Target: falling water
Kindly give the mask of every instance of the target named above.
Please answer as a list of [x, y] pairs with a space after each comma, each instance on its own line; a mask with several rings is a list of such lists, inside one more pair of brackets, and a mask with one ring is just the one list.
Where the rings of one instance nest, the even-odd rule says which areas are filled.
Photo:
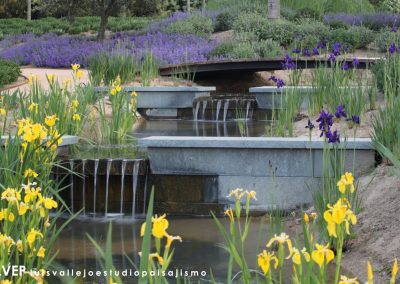
[[139, 170], [140, 161], [134, 161], [134, 164], [132, 176], [132, 193], [133, 197], [132, 204], [132, 216], [134, 216], [136, 207], [135, 205], [136, 203], [136, 192], [138, 180], [138, 176]]
[[93, 205], [93, 214], [97, 213], [96, 212], [96, 201], [97, 185], [97, 174], [99, 162], [99, 159], [95, 159], [94, 162], [94, 188]]
[[107, 164], [106, 181], [106, 187], [105, 204], [105, 216], [107, 216], [108, 210], [108, 206], [109, 188], [109, 179], [112, 162], [112, 159], [107, 159]]
[[194, 120], [197, 121], [198, 119], [198, 114], [200, 106], [200, 101], [197, 101], [196, 104], [196, 106], [194, 110]]
[[146, 215], [146, 198], [147, 194], [148, 182], [149, 175], [147, 174], [146, 173], [145, 178], [144, 191], [144, 195], [142, 196], [144, 196], [143, 200], [144, 198], [143, 211], [143, 215]]
[[120, 212], [122, 215], [123, 211], [123, 206], [124, 188], [124, 180], [126, 167], [127, 161], [128, 160], [124, 159], [122, 160], [121, 169], [121, 195]]
[[246, 120], [249, 119], [249, 112], [251, 104], [251, 101], [247, 101], [246, 110], [246, 114], [245, 118]]
[[226, 100], [224, 104], [224, 108], [223, 121], [226, 121], [228, 109], [229, 107], [229, 100]]
[[216, 119], [214, 120], [218, 121], [219, 115], [219, 114], [221, 107], [222, 101], [220, 100], [217, 101], [216, 114]]
[[71, 171], [70, 176], [70, 190], [71, 208], [71, 212], [74, 213], [74, 186], [73, 182], [74, 182], [73, 176], [74, 164], [74, 160], [70, 159], [69, 162]]
[[202, 119], [205, 120], [205, 114], [207, 106], [208, 101], [206, 100], [203, 101], [202, 110]]
[[86, 204], [85, 205], [86, 199], [86, 182], [85, 169], [86, 159], [83, 159], [82, 162], [82, 176], [83, 180], [82, 183], [82, 187], [83, 209], [83, 213], [85, 216], [86, 212], [86, 208], [85, 210]]

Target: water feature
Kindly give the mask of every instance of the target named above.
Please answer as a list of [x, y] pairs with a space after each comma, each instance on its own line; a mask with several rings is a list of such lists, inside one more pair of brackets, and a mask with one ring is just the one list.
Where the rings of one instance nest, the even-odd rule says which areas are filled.
[[110, 159], [107, 159], [107, 164], [106, 181], [106, 185], [105, 202], [105, 215], [106, 217], [108, 213], [108, 209], [109, 193], [109, 180], [111, 168], [112, 162], [114, 160]]
[[[140, 166], [139, 162], [135, 162], [133, 167], [132, 178], [132, 216], [134, 216], [136, 211], [136, 202], [137, 188], [138, 180], [139, 164]], [[146, 184], [145, 187], [144, 197], [146, 197]], [[145, 208], [145, 205], [142, 207]], [[147, 177], [146, 175], [146, 179], [147, 181]], [[143, 199], [146, 200], [146, 198]]]
[[126, 170], [127, 160], [125, 159], [122, 160], [121, 171], [121, 194], [120, 198], [121, 200], [120, 210], [120, 214], [123, 214], [123, 208], [124, 192], [125, 170]]
[[202, 119], [205, 120], [205, 115], [207, 107], [208, 101], [206, 100], [204, 100], [203, 103], [202, 107], [203, 105], [202, 112]]
[[225, 123], [227, 116], [227, 114], [229, 106], [229, 100], [226, 100], [224, 104], [224, 107], [223, 120]]
[[217, 100], [216, 113], [216, 115], [215, 120], [218, 121], [219, 119], [219, 113], [221, 108], [222, 102], [222, 100]]
[[71, 206], [70, 208], [72, 213], [74, 213], [74, 201], [73, 203], [74, 197], [74, 164], [74, 160], [70, 159], [69, 162], [71, 172], [70, 175], [70, 190]]
[[197, 101], [193, 110], [193, 118], [195, 121], [198, 120], [198, 116], [200, 105], [201, 102], [199, 101]]
[[87, 159], [82, 159], [82, 176], [83, 182], [82, 191], [83, 209], [83, 213], [85, 216], [86, 212], [86, 179], [85, 170]]
[[94, 183], [93, 190], [94, 188], [93, 203], [93, 214], [96, 214], [96, 206], [97, 188], [97, 174], [99, 163], [99, 159], [95, 159], [94, 162]]

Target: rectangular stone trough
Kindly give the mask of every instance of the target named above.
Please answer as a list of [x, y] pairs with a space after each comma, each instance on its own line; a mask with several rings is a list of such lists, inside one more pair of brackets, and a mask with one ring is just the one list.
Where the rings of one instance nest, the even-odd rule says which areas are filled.
[[[137, 101], [137, 108], [140, 114], [146, 117], [153, 118], [175, 118], [179, 116], [179, 111], [184, 109], [189, 110], [191, 116], [192, 115], [193, 101], [199, 97], [209, 97], [211, 92], [216, 90], [216, 87], [186, 86], [178, 86], [176, 87], [170, 86], [138, 87], [132, 86], [127, 86], [122, 88], [129, 93], [134, 91], [138, 94]], [[108, 87], [100, 87], [95, 89], [98, 91], [107, 91]]]
[[[230, 202], [226, 197], [231, 190], [237, 188], [256, 191], [258, 200], [252, 203], [252, 210], [267, 210], [278, 207], [289, 210], [304, 205], [312, 203], [312, 193], [320, 188], [323, 148], [324, 144], [323, 140], [310, 141], [306, 138], [245, 138], [223, 137], [166, 137], [154, 136], [139, 140], [138, 147], [147, 148], [151, 171], [155, 174], [184, 175], [214, 175], [218, 177], [218, 202], [223, 205]], [[370, 139], [357, 139], [353, 141], [348, 141], [346, 148], [347, 162], [347, 170], [352, 171], [353, 154], [355, 153], [356, 175], [366, 171], [373, 167], [375, 163], [375, 152], [372, 147]]]
[[[74, 145], [78, 143], [79, 139], [77, 136], [67, 135], [63, 135], [62, 138], [62, 142], [59, 146], [57, 150], [58, 152], [58, 156], [68, 156], [69, 152], [69, 146]], [[9, 138], [9, 136], [1, 136], [1, 146], [3, 147], [5, 143]], [[43, 142], [47, 141], [45, 140], [45, 138]]]
[[274, 86], [264, 86], [262, 87], [254, 87], [249, 89], [249, 94], [255, 94], [256, 96], [257, 107], [260, 109], [278, 109], [285, 108], [285, 103], [283, 94], [287, 93], [288, 94], [293, 94], [302, 95], [303, 97], [301, 108], [303, 109], [307, 108], [307, 103], [306, 94], [312, 93], [314, 89], [312, 86], [308, 86], [288, 87], [278, 88]]

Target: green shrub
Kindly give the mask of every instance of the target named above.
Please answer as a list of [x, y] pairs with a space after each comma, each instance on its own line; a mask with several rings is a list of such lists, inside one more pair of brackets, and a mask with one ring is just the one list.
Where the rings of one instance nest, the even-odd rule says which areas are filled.
[[330, 39], [329, 39], [332, 44], [335, 42], [340, 42], [343, 46], [347, 46], [351, 49], [355, 49], [364, 48], [369, 44], [374, 41], [375, 37], [375, 33], [367, 28], [360, 26], [353, 26], [348, 29], [342, 28], [337, 29], [332, 31], [330, 35]]
[[256, 34], [257, 34], [260, 40], [264, 40], [269, 39], [273, 40], [279, 43], [280, 45], [285, 47], [290, 45], [294, 41], [293, 35], [296, 28], [294, 23], [283, 21], [265, 22], [265, 21], [261, 24], [257, 26]]
[[0, 87], [15, 82], [18, 78], [21, 73], [19, 65], [11, 61], [5, 60], [1, 60], [0, 58]]
[[223, 43], [218, 46], [211, 52], [210, 57], [225, 57], [235, 59], [242, 59], [249, 58], [247, 59], [256, 58], [271, 58], [281, 56], [283, 52], [279, 44], [269, 39], [270, 40], [256, 41], [241, 41], [235, 41], [227, 42]]
[[315, 47], [318, 43], [327, 39], [329, 35], [329, 28], [324, 24], [322, 22], [316, 21], [303, 20], [296, 25], [293, 34], [295, 40], [294, 44], [301, 48], [306, 47], [311, 48]]
[[253, 12], [244, 12], [238, 16], [234, 22], [233, 27], [236, 33], [237, 32], [254, 32], [258, 30], [260, 26], [268, 25], [268, 21], [265, 15]]
[[375, 43], [376, 47], [378, 47], [380, 51], [385, 52], [387, 52], [391, 44], [395, 43], [397, 47], [400, 42], [400, 36], [399, 32], [392, 32], [387, 29], [385, 29], [380, 31], [377, 35], [375, 39]]
[[384, 0], [380, 5], [383, 10], [389, 11], [393, 13], [400, 13], [400, 1], [398, 0]]
[[166, 30], [169, 33], [190, 34], [194, 34], [200, 36], [206, 36], [210, 35], [213, 31], [214, 27], [211, 19], [198, 13], [196, 13], [191, 17], [187, 19], [182, 21], [178, 21], [168, 26]]
[[235, 18], [233, 14], [229, 12], [223, 12], [217, 16], [215, 24], [215, 29], [214, 27], [215, 32], [226, 31], [232, 29]]

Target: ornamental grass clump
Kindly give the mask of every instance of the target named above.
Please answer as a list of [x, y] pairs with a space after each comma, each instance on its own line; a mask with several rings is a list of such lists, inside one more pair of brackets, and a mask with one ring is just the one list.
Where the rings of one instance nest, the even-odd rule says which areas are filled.
[[115, 144], [120, 144], [126, 142], [128, 132], [131, 131], [136, 117], [136, 108], [137, 100], [136, 102], [137, 93], [135, 92], [128, 93], [122, 88], [120, 78], [118, 76], [112, 84], [111, 88], [109, 89], [108, 98], [111, 104], [111, 116], [110, 118], [106, 105], [107, 98], [105, 97], [99, 100], [95, 108], [100, 115], [100, 122], [99, 129], [97, 129], [97, 134], [99, 139], [102, 143]]

